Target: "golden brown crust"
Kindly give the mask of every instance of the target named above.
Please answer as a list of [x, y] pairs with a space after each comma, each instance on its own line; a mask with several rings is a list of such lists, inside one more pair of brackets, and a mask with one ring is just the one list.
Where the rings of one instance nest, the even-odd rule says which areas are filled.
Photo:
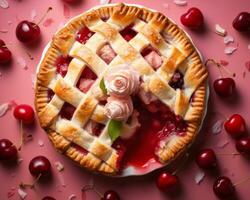
[[[72, 20], [54, 36], [50, 45], [41, 63], [37, 77], [35, 93], [35, 105], [41, 126], [46, 129], [48, 135], [52, 142], [58, 150], [78, 163], [83, 167], [90, 170], [106, 174], [113, 174], [117, 173], [116, 168], [117, 154], [111, 153], [108, 159], [104, 162], [95, 156], [103, 156], [102, 152], [104, 151], [109, 154], [108, 149], [103, 144], [97, 145], [102, 148], [93, 147], [96, 154], [88, 153], [85, 155], [81, 153], [73, 146], [71, 146], [71, 141], [54, 131], [49, 127], [55, 127], [55, 121], [62, 102], [57, 99], [49, 103], [47, 101], [48, 88], [53, 87], [56, 94], [73, 105], [78, 104], [82, 96], [76, 92], [72, 86], [74, 83], [67, 83], [59, 79], [54, 84], [51, 84], [55, 76], [55, 70], [54, 64], [58, 55], [68, 55], [71, 48], [74, 44], [75, 33], [83, 26], [91, 27], [93, 31], [97, 31], [105, 37], [110, 42], [114, 41], [119, 35], [116, 26], [122, 28], [126, 27], [137, 18], [148, 23], [139, 27], [141, 32], [150, 42], [154, 46], [163, 50], [167, 46], [165, 40], [169, 39], [170, 44], [176, 47], [167, 52], [170, 56], [164, 62], [164, 66], [160, 69], [158, 74], [164, 79], [169, 80], [168, 73], [173, 73], [177, 66], [181, 66], [181, 70], [185, 72], [184, 82], [187, 90], [183, 92], [177, 92], [176, 101], [166, 94], [162, 94], [161, 87], [166, 91], [173, 91], [159, 78], [155, 76], [151, 79], [150, 83], [153, 91], [160, 96], [166, 96], [166, 100], [167, 104], [176, 107], [176, 112], [184, 117], [188, 124], [187, 134], [183, 137], [179, 137], [165, 144], [158, 152], [161, 162], [168, 163], [175, 158], [191, 144], [197, 134], [204, 112], [206, 96], [206, 80], [208, 75], [206, 70], [201, 61], [201, 59], [187, 35], [175, 24], [162, 14], [153, 12], [145, 8], [141, 8], [134, 6], [130, 6], [121, 4], [112, 5], [95, 9], [82, 14]], [[128, 45], [131, 50], [119, 53], [122, 58], [128, 62], [139, 65], [144, 64], [139, 68], [142, 74], [152, 75], [152, 69], [143, 63], [142, 59], [133, 60], [137, 57], [137, 52]], [[82, 114], [88, 111], [87, 115], [93, 111], [93, 118], [103, 122], [106, 120], [102, 113], [96, 113], [95, 107], [101, 108], [87, 101], [82, 104], [81, 109], [85, 110], [74, 117], [82, 119]], [[97, 61], [93, 59], [92, 52], [85, 49], [90, 56], [82, 59], [89, 64]], [[99, 24], [101, 18], [107, 18], [111, 17], [112, 26], [106, 23], [104, 26]], [[193, 100], [187, 110], [184, 104], [188, 104], [190, 98], [195, 90], [195, 95]], [[66, 99], [71, 95], [79, 97], [75, 99]], [[98, 67], [95, 72], [98, 74], [102, 73]], [[189, 58], [188, 63], [182, 64], [187, 57]], [[75, 55], [78, 52], [70, 52]], [[93, 63], [98, 65], [103, 63]]]

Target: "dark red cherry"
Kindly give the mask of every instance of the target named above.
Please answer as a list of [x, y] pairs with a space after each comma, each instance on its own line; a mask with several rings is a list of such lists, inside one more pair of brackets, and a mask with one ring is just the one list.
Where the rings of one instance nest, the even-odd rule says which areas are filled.
[[136, 37], [134, 36], [138, 33], [132, 29], [132, 25], [131, 25], [127, 27], [121, 31], [120, 32], [120, 33], [126, 41], [130, 41], [133, 37]]
[[56, 200], [56, 199], [50, 196], [46, 196], [41, 199], [43, 200]]
[[236, 147], [237, 151], [245, 155], [250, 156], [250, 136], [246, 137], [240, 139], [236, 141]]
[[162, 192], [166, 192], [166, 191], [174, 189], [178, 185], [179, 181], [177, 176], [167, 172], [163, 172], [157, 177], [156, 184], [159, 190], [164, 191]]
[[24, 20], [19, 23], [16, 28], [16, 36], [18, 39], [20, 41], [24, 43], [33, 43], [39, 39], [40, 37], [40, 29], [38, 25], [32, 22], [30, 22], [26, 20]]
[[102, 200], [120, 200], [120, 198], [117, 192], [113, 191], [114, 190], [109, 190], [107, 191], [106, 191], [101, 199]]
[[4, 64], [9, 63], [12, 57], [12, 55], [11, 51], [7, 48], [5, 43], [4, 41], [0, 39], [0, 64]]
[[24, 104], [19, 104], [21, 105], [16, 106], [13, 113], [15, 118], [22, 121], [22, 122], [26, 124], [30, 124], [34, 122], [34, 111], [32, 107], [28, 105]]
[[0, 160], [15, 160], [17, 157], [17, 149], [10, 140], [6, 139], [1, 139], [0, 142]]
[[216, 156], [213, 150], [211, 149], [204, 149], [202, 150], [197, 154], [196, 158], [196, 162], [199, 167], [204, 169], [208, 169], [213, 168], [217, 165]]
[[235, 19], [234, 19], [232, 24], [234, 28], [238, 31], [242, 32], [246, 31], [250, 31], [250, 13], [246, 12], [242, 12], [238, 14]]
[[42, 156], [39, 156], [35, 157], [30, 161], [29, 166], [29, 170], [32, 176], [33, 175], [34, 177], [38, 177], [40, 174], [42, 178], [43, 177], [44, 177], [50, 174], [51, 166], [50, 162], [46, 157]]
[[244, 119], [241, 115], [237, 114], [234, 114], [224, 123], [224, 127], [228, 134], [234, 138], [238, 138], [242, 136], [247, 132], [246, 128], [246, 124]]
[[215, 180], [217, 181], [215, 181], [213, 186], [213, 190], [217, 197], [221, 198], [219, 199], [224, 199], [229, 198], [233, 196], [234, 196], [235, 189], [231, 181], [228, 177], [222, 176], [224, 177], [220, 177]]
[[214, 89], [217, 94], [218, 95], [222, 97], [229, 97], [233, 95], [235, 91], [235, 83], [234, 79], [230, 78], [220, 78], [215, 80], [213, 85], [214, 87]]
[[191, 8], [185, 13], [180, 17], [182, 18], [180, 18], [183, 25], [193, 29], [196, 29], [202, 26], [204, 22], [203, 14], [202, 13], [198, 8], [193, 7]]
[[67, 73], [68, 69], [68, 67], [72, 59], [71, 57], [67, 56], [62, 56], [58, 57], [55, 64], [56, 64], [57, 72], [64, 77]]
[[76, 39], [78, 42], [85, 44], [90, 37], [95, 33], [90, 30], [86, 27], [86, 26], [82, 28], [77, 32]]

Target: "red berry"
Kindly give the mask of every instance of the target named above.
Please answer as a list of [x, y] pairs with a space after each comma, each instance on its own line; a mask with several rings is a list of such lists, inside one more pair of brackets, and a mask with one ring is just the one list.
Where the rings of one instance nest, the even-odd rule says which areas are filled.
[[235, 83], [234, 79], [230, 78], [220, 78], [216, 80], [215, 80], [213, 85], [214, 87], [214, 89], [217, 94], [218, 95], [222, 97], [228, 97], [233, 95], [235, 91]]
[[233, 196], [235, 191], [235, 189], [231, 181], [228, 177], [222, 176], [224, 177], [221, 177], [217, 178], [215, 182], [214, 181], [213, 190], [217, 197], [219, 197], [221, 199], [229, 198]]
[[10, 140], [6, 139], [1, 139], [0, 142], [0, 159], [3, 160], [15, 160], [17, 157], [17, 149]]
[[32, 176], [33, 175], [34, 177], [38, 177], [40, 175], [43, 177], [48, 175], [50, 174], [51, 166], [50, 162], [46, 157], [42, 156], [38, 156], [34, 158], [30, 161], [29, 166], [29, 170]]
[[86, 26], [82, 28], [77, 32], [76, 36], [76, 40], [81, 43], [85, 44], [90, 37], [95, 33], [90, 30], [89, 30]]
[[236, 148], [238, 151], [239, 152], [245, 155], [246, 155], [250, 156], [250, 136], [246, 137], [240, 139], [236, 141]]
[[246, 124], [244, 119], [241, 115], [237, 114], [232, 115], [224, 124], [224, 127], [228, 134], [235, 138], [238, 138], [245, 134], [247, 132], [246, 128]]
[[5, 43], [4, 41], [0, 39], [0, 64], [5, 64], [9, 62], [10, 62], [10, 61], [12, 57], [11, 51], [7, 48]]
[[106, 191], [101, 199], [102, 200], [120, 200], [120, 198], [117, 192], [113, 191], [114, 190], [109, 190], [107, 191]]
[[22, 122], [26, 124], [30, 124], [33, 123], [34, 119], [34, 111], [32, 107], [28, 105], [24, 104], [19, 104], [21, 105], [16, 106], [13, 113], [15, 118], [22, 121]]
[[55, 198], [48, 196], [46, 196], [41, 199], [43, 200], [57, 200]]
[[162, 172], [158, 177], [156, 183], [157, 186], [160, 190], [165, 192], [166, 191], [174, 189], [178, 185], [179, 181], [177, 176], [173, 175], [170, 173], [166, 172]]
[[181, 16], [181, 21], [183, 25], [193, 29], [196, 29], [202, 26], [200, 25], [203, 25], [204, 21], [203, 15], [201, 11], [197, 8], [193, 7], [191, 8], [185, 13]]
[[246, 31], [250, 31], [250, 13], [246, 12], [243, 12], [239, 13], [233, 21], [233, 23], [232, 23], [234, 28], [238, 31], [242, 32]]
[[216, 160], [216, 156], [213, 150], [211, 149], [204, 149], [200, 151], [196, 157], [196, 162], [199, 167], [205, 169], [207, 169], [215, 167], [217, 164]]
[[39, 39], [40, 37], [40, 29], [38, 25], [32, 22], [30, 22], [26, 20], [24, 20], [19, 23], [16, 28], [16, 35], [19, 41], [23, 42], [24, 43], [33, 43]]

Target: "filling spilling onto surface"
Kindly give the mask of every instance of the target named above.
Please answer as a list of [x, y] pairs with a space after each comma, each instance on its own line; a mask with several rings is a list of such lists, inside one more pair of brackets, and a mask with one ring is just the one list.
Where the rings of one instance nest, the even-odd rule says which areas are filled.
[[[131, 98], [133, 103], [133, 115], [126, 119], [126, 123], [129, 124], [133, 123], [133, 118], [135, 115], [137, 121], [132, 133], [130, 133], [125, 137], [120, 136], [113, 142], [112, 147], [117, 150], [119, 157], [117, 165], [121, 169], [129, 164], [137, 167], [143, 167], [151, 160], [159, 161], [156, 152], [161, 146], [161, 141], [167, 142], [170, 137], [185, 136], [187, 128], [187, 124], [181, 117], [174, 114], [169, 107], [164, 104], [155, 96], [150, 92], [142, 88], [144, 87], [142, 82], [139, 89], [136, 94], [130, 94], [129, 98]], [[86, 65], [76, 85], [77, 88], [84, 93], [87, 93], [96, 80], [98, 76]], [[148, 63], [156, 70], [162, 65], [163, 61], [159, 52], [151, 46], [146, 46], [141, 52], [141, 54]], [[108, 64], [117, 56], [110, 44], [107, 43], [98, 50], [97, 55]], [[68, 67], [72, 59], [71, 57], [59, 56], [55, 64], [58, 73], [63, 77], [67, 74]], [[98, 137], [102, 132], [105, 126], [90, 119], [83, 128], [90, 134]], [[170, 86], [175, 89], [182, 89], [184, 84], [183, 75], [178, 69], [173, 75], [169, 83]], [[83, 44], [85, 44], [94, 33], [85, 26], [76, 33], [76, 40]], [[70, 120], [71, 119], [76, 108], [68, 103], [65, 102], [59, 114], [63, 118]], [[119, 32], [127, 42], [136, 36], [137, 32], [132, 29], [132, 24]], [[76, 149], [84, 155], [88, 153], [88, 151], [77, 145], [73, 144]], [[52, 99], [54, 95], [53, 90], [48, 90], [48, 102]], [[105, 98], [98, 103], [104, 106], [108, 103]]]

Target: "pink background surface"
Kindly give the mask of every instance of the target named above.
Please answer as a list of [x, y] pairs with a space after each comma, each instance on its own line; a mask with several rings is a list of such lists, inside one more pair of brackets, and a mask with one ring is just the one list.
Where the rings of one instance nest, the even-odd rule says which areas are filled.
[[[53, 175], [51, 180], [38, 184], [35, 191], [27, 189], [28, 195], [26, 199], [40, 199], [47, 194], [59, 199], [67, 199], [71, 194], [75, 194], [77, 199], [81, 199], [81, 188], [93, 178], [97, 189], [103, 192], [108, 189], [114, 189], [125, 199], [135, 200], [140, 199], [148, 200], [153, 199], [202, 200], [211, 200], [216, 199], [212, 191], [212, 185], [214, 180], [219, 174], [231, 177], [232, 181], [236, 182], [250, 176], [249, 170], [250, 162], [241, 156], [218, 156], [219, 164], [219, 172], [213, 173], [207, 173], [204, 179], [198, 186], [193, 179], [199, 170], [192, 156], [182, 170], [178, 173], [181, 183], [181, 190], [178, 194], [171, 196], [159, 192], [155, 185], [155, 179], [157, 172], [141, 177], [119, 178], [110, 178], [98, 175], [94, 175], [82, 169], [65, 157], [57, 153], [49, 141], [45, 133], [36, 122], [34, 127], [26, 128], [27, 132], [32, 133], [33, 140], [25, 144], [18, 156], [24, 161], [16, 166], [7, 166], [0, 163], [0, 178], [1, 182], [0, 193], [0, 200], [7, 199], [7, 193], [15, 186], [15, 194], [11, 199], [19, 199], [16, 191], [20, 181], [28, 182], [32, 180], [28, 170], [29, 161], [36, 155], [46, 155], [50, 160], [53, 167]], [[218, 135], [211, 134], [211, 124], [222, 115], [227, 117], [234, 113], [241, 113], [245, 118], [249, 128], [250, 120], [249, 116], [250, 110], [249, 102], [250, 98], [249, 86], [250, 82], [250, 75], [245, 66], [245, 62], [250, 59], [250, 51], [247, 47], [250, 43], [249, 35], [237, 33], [232, 27], [231, 23], [234, 17], [241, 11], [250, 11], [250, 0], [244, 0], [219, 0], [208, 0], [204, 1], [194, 0], [188, 0], [188, 6], [180, 7], [176, 5], [170, 0], [136, 0], [127, 0], [126, 3], [137, 3], [160, 11], [173, 19], [182, 27], [178, 17], [190, 7], [195, 6], [201, 9], [204, 15], [206, 26], [205, 30], [197, 32], [184, 28], [191, 36], [194, 42], [203, 55], [205, 59], [210, 58], [227, 60], [229, 64], [227, 68], [236, 73], [236, 82], [238, 94], [233, 101], [225, 101], [215, 95], [212, 88], [210, 97], [208, 117], [197, 141], [192, 149], [194, 153], [198, 148], [211, 147], [218, 153], [224, 153], [235, 152], [234, 141], [228, 137], [224, 130]], [[60, 23], [64, 23], [68, 20], [63, 14], [63, 4], [61, 0], [9, 0], [10, 9], [0, 9], [0, 29], [7, 29], [9, 33], [0, 33], [0, 38], [6, 42], [15, 44], [10, 47], [13, 54], [13, 61], [10, 66], [0, 67], [1, 76], [0, 81], [0, 103], [8, 102], [14, 100], [18, 103], [25, 103], [33, 105], [34, 92], [32, 88], [31, 77], [34, 73], [43, 49], [57, 29]], [[38, 16], [34, 19], [39, 19], [50, 5], [53, 9], [46, 18], [53, 18], [53, 23], [48, 28], [41, 25], [42, 39], [38, 45], [31, 47], [26, 47], [18, 42], [14, 30], [19, 20], [30, 19], [32, 9], [36, 10]], [[19, 125], [12, 115], [10, 110], [4, 117], [0, 118], [0, 138], [8, 138], [16, 144], [19, 140]], [[229, 56], [224, 54], [224, 47], [223, 38], [214, 33], [214, 26], [217, 23], [224, 27], [235, 40], [230, 46], [238, 46], [238, 50]], [[94, 6], [99, 4], [99, 0], [82, 0], [78, 5], [68, 5], [71, 17], [81, 13]], [[248, 200], [250, 193], [249, 182], [237, 187], [238, 199], [243, 200]], [[219, 71], [213, 66], [209, 66], [210, 84], [219, 76]], [[29, 69], [25, 70], [16, 62], [18, 57], [25, 58]], [[65, 166], [65, 170], [59, 173], [54, 166], [54, 161], [59, 161]], [[94, 192], [90, 191], [86, 194], [88, 200], [99, 199]], [[32, 54], [35, 60], [30, 60], [26, 54], [25, 50]], [[223, 148], [218, 147], [226, 141], [230, 143]], [[44, 142], [43, 148], [38, 145], [39, 139]], [[60, 177], [65, 180], [65, 186], [61, 185]], [[243, 79], [243, 71], [246, 71], [246, 75]], [[168, 8], [163, 6], [168, 3]], [[12, 24], [7, 23], [12, 20]]]

